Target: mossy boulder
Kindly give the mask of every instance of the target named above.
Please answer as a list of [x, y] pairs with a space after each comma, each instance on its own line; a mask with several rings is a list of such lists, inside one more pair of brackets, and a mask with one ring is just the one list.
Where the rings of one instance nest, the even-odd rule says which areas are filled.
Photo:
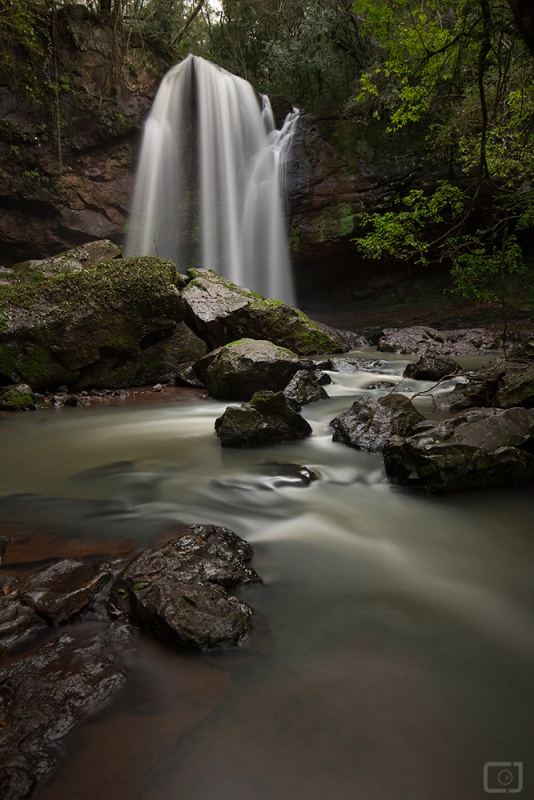
[[223, 400], [250, 400], [255, 392], [264, 390], [277, 391], [283, 390], [297, 371], [301, 370], [301, 362], [295, 353], [267, 341], [244, 338], [231, 343], [217, 349], [195, 363], [194, 370], [197, 376], [208, 389], [211, 396]]
[[139, 383], [144, 379], [157, 380], [179, 370], [182, 364], [194, 361], [206, 348], [184, 323], [185, 305], [177, 288], [180, 278], [174, 264], [154, 256], [123, 259], [114, 258], [96, 265], [48, 275], [37, 269], [25, 270], [7, 286], [0, 286], [0, 383], [25, 382], [38, 391], [52, 390], [62, 383], [76, 389], [96, 387], [120, 387]]
[[44, 259], [27, 260], [14, 265], [13, 270], [16, 275], [22, 276], [34, 273], [47, 277], [70, 272], [74, 272], [95, 267], [102, 263], [118, 258], [122, 255], [121, 248], [107, 239], [90, 242], [55, 256]]
[[37, 400], [30, 386], [26, 384], [17, 384], [0, 389], [0, 409], [4, 409], [10, 411], [33, 410], [37, 407]]
[[282, 392], [256, 392], [250, 401], [238, 407], [229, 407], [220, 418], [216, 420], [215, 429], [223, 447], [239, 448], [267, 446], [283, 442], [303, 439], [311, 434], [312, 430], [308, 422], [295, 411], [290, 401], [287, 400]]
[[186, 322], [213, 349], [243, 337], [270, 341], [299, 355], [340, 352], [350, 348], [339, 343], [339, 337], [335, 338], [311, 320], [302, 312], [277, 300], [267, 299], [245, 288], [239, 286], [209, 270], [189, 269], [188, 281], [182, 293], [186, 306]]

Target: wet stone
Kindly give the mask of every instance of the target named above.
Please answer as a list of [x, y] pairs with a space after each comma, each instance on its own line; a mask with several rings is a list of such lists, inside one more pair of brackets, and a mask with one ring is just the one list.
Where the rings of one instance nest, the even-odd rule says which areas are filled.
[[65, 559], [25, 578], [16, 589], [17, 598], [50, 623], [65, 623], [74, 620], [93, 608], [99, 593], [112, 574], [110, 563], [104, 560], [96, 562], [84, 562], [71, 559]]
[[16, 596], [17, 587], [19, 583], [18, 579], [10, 575], [0, 574], [0, 653], [3, 648], [8, 647], [24, 636], [40, 628], [45, 627], [46, 623], [29, 607], [23, 604]]
[[127, 615], [140, 625], [154, 633], [190, 647], [204, 650], [238, 645], [252, 631], [252, 608], [227, 591], [243, 584], [261, 582], [256, 572], [246, 565], [252, 556], [251, 546], [228, 529], [211, 525], [192, 525], [181, 535], [159, 548], [146, 550], [123, 571], [112, 587], [109, 610], [113, 616]]
[[417, 423], [425, 419], [406, 396], [395, 393], [377, 399], [360, 397], [356, 399], [350, 409], [332, 420], [330, 424], [334, 431], [333, 440], [352, 447], [370, 452], [379, 452], [384, 448], [390, 438], [395, 435], [407, 435]]
[[0, 717], [4, 723], [0, 728], [0, 797], [12, 800], [26, 800], [35, 782], [51, 771], [60, 755], [64, 740], [80, 723], [102, 709], [124, 683], [126, 672], [124, 651], [132, 632], [123, 625], [112, 623], [105, 626], [74, 628], [58, 633], [31, 653], [12, 660], [0, 669]]

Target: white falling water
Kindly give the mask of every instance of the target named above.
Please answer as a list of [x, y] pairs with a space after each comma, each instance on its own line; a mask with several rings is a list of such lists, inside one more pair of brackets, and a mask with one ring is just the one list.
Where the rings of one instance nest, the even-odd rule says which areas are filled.
[[298, 113], [289, 114], [281, 131], [276, 129], [268, 98], [260, 98], [249, 83], [201, 58], [190, 55], [166, 74], [158, 91], [144, 132], [126, 246], [126, 255], [156, 255], [174, 261], [182, 271], [194, 266], [211, 269], [237, 283], [261, 294], [293, 304], [294, 296], [283, 200], [284, 169]]

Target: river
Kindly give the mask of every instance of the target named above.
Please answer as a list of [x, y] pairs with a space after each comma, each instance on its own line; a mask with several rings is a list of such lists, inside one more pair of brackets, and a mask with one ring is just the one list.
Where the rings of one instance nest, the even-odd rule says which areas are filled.
[[[367, 372], [333, 375], [329, 400], [303, 408], [314, 434], [306, 441], [258, 450], [222, 450], [212, 428], [226, 404], [196, 397], [151, 406], [119, 401], [114, 406], [66, 408], [7, 416], [1, 420], [2, 468], [0, 493], [30, 524], [71, 535], [148, 540], [164, 525], [194, 522], [223, 524], [253, 543], [256, 567], [265, 584], [242, 591], [261, 621], [256, 643], [226, 654], [187, 654], [144, 636], [132, 661], [129, 682], [111, 707], [77, 731], [56, 774], [36, 794], [37, 800], [209, 800], [470, 800], [485, 797], [488, 790], [516, 790], [524, 779], [523, 797], [534, 796], [534, 685], [532, 679], [534, 664], [534, 502], [529, 490], [484, 491], [446, 496], [415, 495], [391, 486], [384, 477], [381, 458], [333, 443], [328, 421], [351, 405], [354, 394], [382, 394], [401, 379], [406, 360], [388, 358]], [[318, 477], [306, 485], [296, 472], [272, 464], [303, 464]], [[431, 384], [405, 380], [398, 389], [414, 395]], [[431, 415], [431, 400], [419, 395], [414, 402]], [[100, 515], [88, 512], [94, 501], [103, 501]]]

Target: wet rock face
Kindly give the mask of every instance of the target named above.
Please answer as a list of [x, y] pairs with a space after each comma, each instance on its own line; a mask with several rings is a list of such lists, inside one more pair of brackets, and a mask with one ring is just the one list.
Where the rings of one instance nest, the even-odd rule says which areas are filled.
[[491, 349], [495, 349], [498, 345], [493, 334], [483, 329], [462, 329], [451, 331], [438, 331], [432, 328], [424, 326], [416, 326], [408, 328], [397, 328], [385, 329], [378, 343], [378, 350], [382, 352], [393, 352], [405, 354], [462, 355], [473, 355]]
[[16, 597], [50, 624], [62, 624], [73, 621], [93, 607], [99, 592], [112, 576], [111, 564], [104, 560], [96, 562], [84, 562], [71, 559], [64, 559], [51, 566], [32, 574], [21, 582], [16, 590]]
[[530, 485], [534, 479], [534, 412], [521, 408], [505, 409], [476, 409], [459, 414], [455, 417], [438, 423], [428, 421], [417, 426], [413, 433], [405, 439], [395, 436], [384, 448], [384, 462], [387, 475], [395, 483], [432, 492], [446, 492], [496, 486]]
[[91, 632], [74, 628], [57, 634], [30, 654], [14, 660], [8, 665], [0, 668], [0, 711], [3, 723], [0, 729], [0, 795], [11, 800], [22, 800], [29, 796], [36, 781], [45, 775], [54, 767], [66, 736], [83, 720], [102, 709], [124, 683], [126, 671], [122, 653], [129, 640], [130, 634], [125, 626], [115, 623], [102, 628], [98, 626]]
[[267, 446], [283, 442], [304, 439], [312, 433], [312, 429], [306, 420], [297, 413], [282, 392], [266, 392], [255, 393], [250, 402], [237, 407], [228, 407], [221, 418], [216, 419], [215, 428], [223, 447], [231, 447], [235, 448]]
[[261, 582], [254, 570], [246, 565], [253, 553], [250, 545], [228, 529], [210, 525], [192, 525], [186, 532], [160, 548], [145, 551], [126, 568], [112, 587], [109, 608], [113, 615], [128, 615], [138, 624], [156, 634], [193, 648], [203, 650], [237, 645], [252, 631], [252, 610], [248, 604], [228, 592], [232, 589], [244, 584]]
[[357, 398], [350, 409], [332, 420], [330, 424], [334, 430], [333, 440], [352, 447], [370, 452], [380, 452], [385, 446], [391, 437], [395, 435], [405, 436], [424, 418], [407, 397], [400, 394], [391, 394], [377, 399], [367, 398]]
[[264, 390], [277, 391], [284, 389], [290, 380], [301, 367], [301, 363], [296, 354], [284, 348], [279, 347], [268, 341], [245, 338], [232, 343], [210, 353], [194, 365], [194, 370], [197, 376], [208, 389], [211, 396], [223, 400], [249, 400], [255, 392]]

